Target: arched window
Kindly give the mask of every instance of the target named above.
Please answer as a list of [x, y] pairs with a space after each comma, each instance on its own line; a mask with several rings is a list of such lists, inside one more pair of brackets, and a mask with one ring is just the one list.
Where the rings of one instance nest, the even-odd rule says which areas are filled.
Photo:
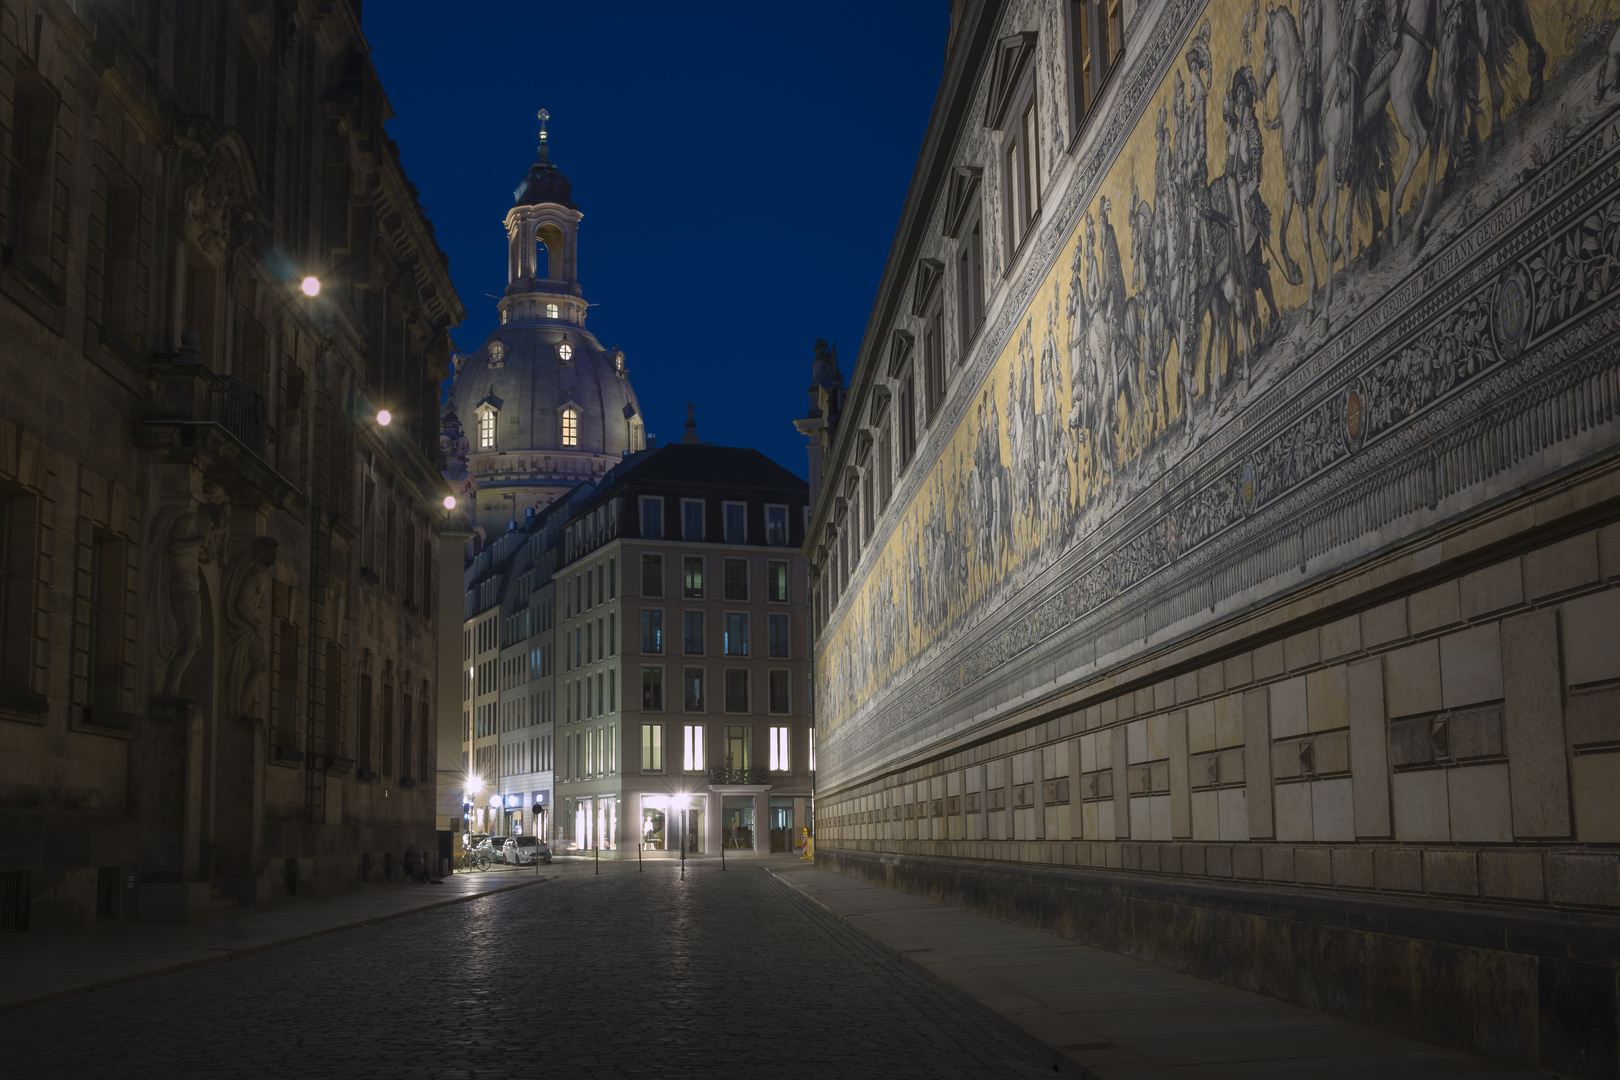
[[545, 307], [545, 317], [549, 319], [557, 319], [559, 316], [559, 305], [552, 303], [548, 303]]
[[538, 241], [536, 247], [535, 278], [546, 279], [550, 277], [550, 251], [545, 241]]
[[567, 447], [577, 447], [579, 443], [579, 415], [577, 410], [571, 406], [563, 410], [561, 415], [562, 433], [562, 446]]
[[486, 408], [479, 413], [478, 422], [478, 445], [481, 450], [495, 447], [496, 417], [495, 410]]

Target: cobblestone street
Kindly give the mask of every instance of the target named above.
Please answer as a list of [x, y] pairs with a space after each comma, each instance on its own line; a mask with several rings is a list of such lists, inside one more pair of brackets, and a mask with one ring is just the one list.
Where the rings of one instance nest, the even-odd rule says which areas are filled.
[[778, 882], [758, 862], [734, 862], [728, 872], [708, 860], [688, 864], [685, 882], [672, 862], [620, 863], [557, 862], [539, 885], [306, 941], [226, 964], [155, 978], [0, 1017], [6, 1076], [33, 1077], [505, 1077], [990, 1077], [1052, 1075], [1050, 1069], [996, 1024]]

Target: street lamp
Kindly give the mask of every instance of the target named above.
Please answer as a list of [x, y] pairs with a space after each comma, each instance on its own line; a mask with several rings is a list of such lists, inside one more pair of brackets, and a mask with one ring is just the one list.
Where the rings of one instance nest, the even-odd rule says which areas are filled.
[[443, 505], [446, 510], [454, 510], [457, 504], [456, 498], [452, 495], [446, 495], [443, 500]]
[[388, 409], [381, 409], [377, 414], [376, 418], [378, 425], [386, 427], [391, 423], [392, 417]]
[[316, 276], [306, 276], [301, 283], [301, 291], [307, 296], [312, 298], [318, 296], [321, 290], [321, 282]]
[[680, 829], [680, 859], [681, 877], [684, 881], [684, 869], [686, 846], [686, 837], [688, 825], [687, 813], [688, 799], [686, 793], [678, 793], [671, 798], [670, 805], [679, 815]]

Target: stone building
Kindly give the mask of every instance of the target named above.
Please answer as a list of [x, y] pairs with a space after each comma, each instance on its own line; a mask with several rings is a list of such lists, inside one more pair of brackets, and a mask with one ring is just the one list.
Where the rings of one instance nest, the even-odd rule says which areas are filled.
[[940, 92], [826, 460], [808, 532], [817, 625], [818, 857], [826, 864], [1362, 1021], [1567, 1076], [1617, 1075], [1615, 920], [1620, 896], [1620, 511], [1615, 257], [1620, 251], [1620, 34], [1604, 3], [1405, 4], [1394, 23], [1381, 4], [1175, 0], [955, 0]]
[[358, 3], [124, 2], [89, 5], [12, 2], [0, 9], [0, 366], [0, 787], [0, 918], [8, 927], [83, 928], [132, 917], [187, 920], [240, 912], [393, 875], [400, 854], [432, 841], [436, 671], [435, 538], [444, 517], [436, 390], [452, 351], [446, 330], [463, 316], [441, 252], [384, 127], [391, 110], [368, 57]]

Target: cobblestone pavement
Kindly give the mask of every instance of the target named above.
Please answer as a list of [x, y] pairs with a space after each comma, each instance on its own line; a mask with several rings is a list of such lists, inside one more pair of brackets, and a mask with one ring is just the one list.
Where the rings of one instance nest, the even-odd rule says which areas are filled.
[[1051, 1069], [995, 1023], [772, 878], [758, 862], [734, 862], [727, 872], [708, 860], [688, 864], [684, 883], [674, 863], [607, 863], [557, 862], [540, 885], [322, 937], [235, 961], [135, 983], [0, 1017], [0, 1073], [7, 1077], [373, 1077], [481, 1080], [508, 1077], [910, 1077], [965, 1078], [1052, 1075]]

